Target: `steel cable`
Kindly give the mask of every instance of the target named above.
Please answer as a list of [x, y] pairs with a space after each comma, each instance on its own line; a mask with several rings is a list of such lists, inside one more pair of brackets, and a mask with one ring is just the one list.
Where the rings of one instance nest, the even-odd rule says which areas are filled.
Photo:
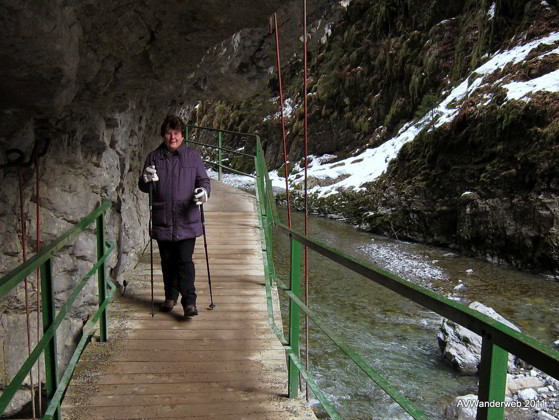
[[[40, 158], [38, 155], [34, 157], [34, 161], [36, 173], [36, 249], [36, 253], [39, 253], [40, 249], [40, 186], [39, 182], [40, 174], [39, 175], [40, 167]], [[37, 266], [36, 273], [36, 331], [37, 343], [40, 339], [40, 270]], [[37, 375], [38, 399], [39, 413], [42, 414], [42, 389], [40, 368], [41, 364], [41, 356], [40, 354], [37, 363]]]
[[[308, 86], [308, 47], [307, 24], [307, 1], [304, 0], [304, 83], [304, 166], [304, 209], [305, 213], [304, 220], [304, 235], [307, 236], [308, 232], [308, 195], [307, 186], [308, 150], [308, 96], [307, 92]], [[309, 293], [308, 270], [308, 247], [304, 246], [304, 271], [305, 293], [305, 306], [309, 306], [308, 298]], [[305, 368], [310, 374], [309, 363], [309, 327], [308, 316], [305, 312]], [[307, 403], [309, 400], [309, 391], [308, 382], [305, 382], [305, 392]]]
[[287, 134], [285, 129], [284, 108], [283, 83], [281, 72], [280, 49], [280, 44], [277, 20], [277, 14], [274, 12], [275, 37], [276, 43], [276, 67], [278, 79], [280, 102], [280, 110], [281, 114], [280, 117], [282, 133], [284, 160], [284, 171], [286, 190], [286, 195], [288, 215], [288, 225], [291, 229], [292, 223], [290, 198], [288, 182], [288, 155]]
[[[50, 144], [50, 138], [40, 140], [35, 140], [30, 158], [25, 162], [25, 153], [21, 150], [17, 148], [12, 148], [5, 151], [6, 159], [6, 163], [0, 165], [0, 169], [6, 169], [12, 167], [16, 168], [18, 179], [18, 183], [20, 207], [21, 231], [22, 257], [25, 263], [27, 259], [27, 235], [25, 222], [23, 198], [23, 177], [22, 168], [26, 167], [35, 166], [36, 174], [36, 249], [38, 253], [40, 249], [40, 209], [39, 186], [39, 159], [47, 154]], [[28, 355], [31, 355], [31, 335], [28, 282], [26, 277], [24, 280], [26, 319]], [[37, 267], [36, 274], [36, 327], [37, 343], [40, 338], [40, 271]], [[42, 403], [41, 398], [42, 392], [40, 366], [40, 356], [37, 362], [39, 413], [42, 413]], [[31, 368], [30, 377], [33, 419], [36, 419], [36, 412], [33, 373]]]
[[[27, 259], [26, 233], [23, 198], [23, 180], [22, 167], [18, 165], [17, 170], [19, 192], [21, 227], [21, 238], [23, 263], [25, 263]], [[28, 282], [26, 276], [24, 280], [25, 302], [26, 319], [27, 339], [28, 358], [31, 354], [31, 344], [30, 321], [29, 301], [28, 292]], [[34, 420], [36, 419], [35, 404], [33, 373], [32, 368], [29, 373], [31, 389], [32, 414]]]

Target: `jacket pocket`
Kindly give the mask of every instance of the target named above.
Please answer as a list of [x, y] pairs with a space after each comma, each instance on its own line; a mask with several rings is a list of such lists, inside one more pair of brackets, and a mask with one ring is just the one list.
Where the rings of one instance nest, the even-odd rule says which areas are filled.
[[166, 213], [167, 213], [165, 203], [158, 203], [154, 202], [152, 206], [152, 224], [155, 226], [168, 226], [169, 224], [168, 219]]
[[192, 200], [185, 200], [176, 203], [176, 208], [177, 224], [180, 226], [190, 225], [190, 224], [200, 222], [200, 211], [197, 205], [196, 206]]

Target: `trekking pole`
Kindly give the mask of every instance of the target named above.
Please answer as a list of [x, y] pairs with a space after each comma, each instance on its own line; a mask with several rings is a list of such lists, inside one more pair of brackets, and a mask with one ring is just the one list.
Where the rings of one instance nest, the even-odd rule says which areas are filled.
[[153, 257], [152, 234], [152, 212], [153, 192], [152, 194], [153, 186], [153, 180], [149, 185], [149, 228], [150, 258], [150, 262], [151, 284], [151, 316], [154, 317], [154, 292], [153, 271]]
[[211, 303], [209, 306], [208, 310], [213, 310], [216, 306], [213, 301], [210, 270], [209, 263], [207, 244], [205, 228], [205, 219], [204, 214], [203, 205], [200, 205], [200, 209], [202, 226], [203, 232], [206, 261], [208, 275], [209, 287]]

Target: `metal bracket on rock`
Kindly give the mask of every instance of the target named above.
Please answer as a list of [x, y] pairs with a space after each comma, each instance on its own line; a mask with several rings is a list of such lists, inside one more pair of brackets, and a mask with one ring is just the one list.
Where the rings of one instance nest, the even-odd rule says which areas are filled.
[[46, 139], [42, 140], [37, 140], [35, 141], [31, 155], [28, 161], [25, 163], [25, 154], [22, 150], [17, 148], [12, 148], [5, 151], [7, 163], [0, 165], [0, 169], [3, 169], [11, 167], [30, 167], [34, 162], [36, 158], [42, 158], [47, 154], [50, 143], [50, 139]]

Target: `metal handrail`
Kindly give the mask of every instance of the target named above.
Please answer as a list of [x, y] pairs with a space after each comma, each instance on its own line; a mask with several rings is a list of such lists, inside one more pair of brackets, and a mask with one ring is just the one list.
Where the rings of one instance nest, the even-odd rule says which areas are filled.
[[281, 223], [277, 223], [278, 228], [302, 244], [335, 262], [367, 278], [428, 309], [465, 327], [471, 331], [490, 340], [496, 345], [519, 357], [529, 364], [559, 379], [559, 352], [535, 339], [517, 331], [510, 327], [486, 315], [422, 287], [409, 282], [373, 264], [361, 261], [341, 251], [304, 236]]
[[[251, 158], [251, 159], [254, 158], [254, 155], [236, 151], [228, 148], [212, 145], [191, 140], [186, 140], [190, 143], [213, 148], [218, 150], [222, 150], [227, 152]], [[197, 128], [201, 128], [203, 127], [199, 127]]]
[[[99, 321], [100, 341], [107, 341], [107, 317], [106, 308], [116, 287], [110, 280], [105, 278], [105, 262], [115, 246], [113, 242], [104, 240], [104, 214], [111, 208], [111, 201], [103, 200], [100, 206], [78, 222], [78, 224], [62, 235], [26, 262], [11, 271], [0, 279], [0, 298], [4, 297], [33, 271], [40, 267], [43, 325], [43, 335], [10, 383], [4, 390], [0, 399], [0, 416], [6, 408], [41, 354], [45, 354], [45, 368], [48, 405], [44, 419], [60, 419], [60, 402], [81, 353], [95, 329], [95, 324]], [[78, 282], [57, 315], [54, 300], [54, 284], [52, 274], [52, 258], [60, 250], [88, 228], [94, 221], [96, 225], [97, 249], [97, 261], [83, 279]], [[56, 331], [81, 291], [96, 272], [98, 277], [99, 308], [84, 329], [84, 333], [59, 384], [57, 377]]]
[[[215, 164], [218, 168], [218, 180], [222, 182], [222, 168], [247, 176], [255, 177], [253, 175], [247, 174], [223, 164], [223, 152], [235, 154], [253, 159], [254, 155], [240, 152], [223, 147], [223, 134], [230, 134], [239, 135], [245, 137], [253, 137], [257, 139], [260, 138], [256, 135], [252, 134], [233, 131], [217, 129], [209, 127], [205, 127], [187, 124], [184, 131], [184, 136], [186, 144], [191, 143], [215, 149], [218, 151], [218, 162], [213, 162], [205, 161], [208, 163]], [[217, 132], [218, 136], [218, 144], [217, 146], [194, 141], [189, 139], [189, 128], [214, 132]]]
[[[426, 419], [425, 415], [403, 396], [354, 351], [347, 346], [341, 338], [322, 323], [313, 311], [300, 300], [300, 243], [292, 238], [291, 275], [290, 288], [283, 284], [276, 277], [274, 269], [267, 269], [266, 281], [267, 289], [271, 289], [272, 281], [281, 284], [282, 288], [287, 289], [287, 294], [290, 300], [289, 333], [289, 339], [285, 340], [282, 334], [278, 334], [273, 317], [269, 317], [269, 322], [279, 339], [284, 345], [289, 358], [288, 373], [289, 378], [288, 391], [289, 397], [297, 397], [299, 384], [298, 374], [301, 374], [316, 397], [332, 419], [342, 419], [333, 405], [322, 392], [300, 359], [299, 350], [299, 344], [300, 332], [299, 328], [300, 310], [306, 313], [319, 329], [323, 331], [345, 354], [404, 409], [416, 419]], [[271, 239], [274, 227], [280, 224], [272, 193], [271, 184], [263, 157], [263, 152], [258, 141], [256, 163], [258, 179], [257, 199], [262, 211], [261, 233], [263, 237], [262, 242], [266, 244], [266, 251], [271, 250]], [[273, 256], [267, 251], [264, 260], [266, 266], [273, 268]], [[269, 310], [272, 305], [268, 304]]]
[[203, 159], [203, 162], [208, 164], [210, 165], [214, 165], [221, 168], [224, 168], [235, 173], [245, 176], [255, 178], [255, 175], [246, 173], [243, 172], [230, 167], [226, 165], [221, 165], [216, 162], [211, 161], [209, 160]]
[[206, 127], [189, 124], [187, 124], [186, 127], [188, 129], [192, 128], [195, 129], [202, 129], [204, 130], [218, 132], [226, 134], [233, 134], [242, 136], [258, 138], [258, 135], [254, 134], [235, 131], [219, 129], [214, 128], [210, 127]]

